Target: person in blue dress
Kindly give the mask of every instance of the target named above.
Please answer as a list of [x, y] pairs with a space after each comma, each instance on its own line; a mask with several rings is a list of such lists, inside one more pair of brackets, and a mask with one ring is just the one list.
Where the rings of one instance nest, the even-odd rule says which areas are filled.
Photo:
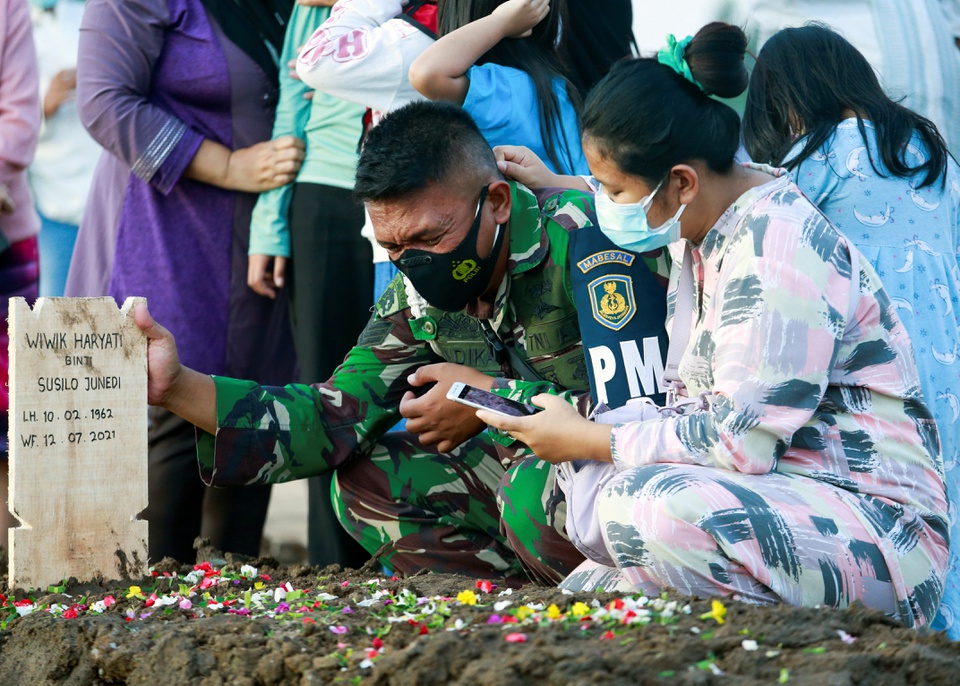
[[957, 255], [960, 244], [960, 172], [935, 124], [888, 98], [868, 62], [849, 42], [825, 26], [811, 24], [778, 32], [763, 46], [751, 78], [744, 115], [743, 138], [753, 160], [786, 167], [804, 193], [851, 240], [877, 271], [912, 340], [924, 398], [932, 409], [939, 428], [950, 508], [950, 531], [953, 544], [939, 615], [931, 627], [946, 631], [952, 639], [960, 639], [960, 467], [960, 272]]
[[565, 7], [563, 0], [447, 0], [439, 6], [439, 39], [424, 50], [412, 63], [409, 74], [410, 83], [425, 97], [462, 106], [476, 122], [491, 147], [502, 145], [527, 146], [553, 171], [562, 174], [588, 174], [589, 170], [581, 146], [578, 116], [579, 96], [576, 89], [566, 76], [560, 55], [561, 21]]

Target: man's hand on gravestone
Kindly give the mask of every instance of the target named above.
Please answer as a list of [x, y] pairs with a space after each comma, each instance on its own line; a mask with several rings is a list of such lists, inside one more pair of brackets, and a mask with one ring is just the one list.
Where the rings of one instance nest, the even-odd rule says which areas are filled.
[[179, 359], [174, 338], [170, 332], [154, 321], [145, 304], [138, 304], [134, 312], [134, 321], [148, 339], [147, 357], [148, 377], [148, 404], [163, 407], [210, 433], [215, 434], [217, 426], [216, 413], [216, 390], [212, 378], [181, 365]]
[[447, 400], [446, 395], [452, 383], [460, 381], [488, 391], [492, 385], [492, 378], [472, 368], [450, 363], [438, 363], [419, 368], [407, 378], [413, 387], [433, 386], [419, 397], [409, 390], [400, 401], [400, 414], [407, 419], [406, 429], [412, 433], [419, 434], [419, 441], [425, 445], [437, 445], [440, 452], [449, 452], [484, 429], [486, 425], [478, 419], [473, 408]]

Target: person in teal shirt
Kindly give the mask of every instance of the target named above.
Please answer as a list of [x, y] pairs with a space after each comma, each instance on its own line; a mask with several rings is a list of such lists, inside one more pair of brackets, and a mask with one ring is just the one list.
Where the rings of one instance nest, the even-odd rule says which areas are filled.
[[[289, 298], [291, 318], [302, 383], [314, 383], [327, 379], [352, 346], [365, 325], [370, 311], [356, 304], [372, 302], [373, 275], [372, 251], [369, 241], [360, 235], [364, 220], [363, 208], [352, 196], [364, 108], [312, 89], [282, 68], [280, 76], [280, 95], [272, 137], [294, 135], [306, 141], [306, 156], [295, 182], [260, 195], [252, 217], [248, 263], [248, 286], [268, 298]], [[309, 487], [309, 563], [317, 565], [336, 564], [357, 567], [369, 556], [340, 526], [330, 506], [330, 476], [312, 478]], [[285, 37], [281, 63], [296, 59], [298, 51], [328, 16], [331, 8], [296, 5], [292, 12]]]

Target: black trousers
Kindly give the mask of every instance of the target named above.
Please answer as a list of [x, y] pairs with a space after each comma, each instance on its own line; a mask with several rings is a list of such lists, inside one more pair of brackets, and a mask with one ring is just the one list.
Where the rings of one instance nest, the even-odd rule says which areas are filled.
[[199, 535], [209, 538], [212, 545], [225, 552], [233, 552], [251, 556], [259, 555], [263, 525], [265, 521], [270, 497], [270, 486], [256, 486], [213, 488], [205, 486], [199, 477], [196, 453], [195, 427], [172, 413], [153, 406], [149, 410], [150, 425], [148, 433], [148, 483], [149, 505], [143, 513], [148, 522], [149, 558], [155, 562], [169, 556], [183, 563], [197, 562], [193, 547], [194, 539]]
[[[368, 305], [373, 299], [373, 278], [372, 249], [368, 240], [360, 235], [364, 220], [363, 208], [353, 197], [352, 191], [318, 184], [296, 183], [293, 189], [290, 208], [291, 259], [288, 265], [287, 282], [295, 345], [303, 384], [326, 381], [354, 344], [370, 316]], [[330, 491], [332, 475], [310, 478], [308, 485], [309, 501], [308, 538], [309, 560], [312, 565], [338, 564], [358, 568], [370, 555], [342, 528], [332, 509]]]

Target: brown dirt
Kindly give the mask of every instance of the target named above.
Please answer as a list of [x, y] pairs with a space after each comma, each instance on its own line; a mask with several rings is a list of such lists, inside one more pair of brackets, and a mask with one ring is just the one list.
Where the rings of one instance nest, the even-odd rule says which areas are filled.
[[[45, 593], [9, 592], [0, 604], [0, 684], [7, 686], [50, 684], [188, 684], [293, 685], [349, 683], [387, 685], [456, 684], [509, 686], [515, 684], [813, 684], [820, 686], [851, 684], [957, 684], [960, 667], [960, 645], [938, 634], [901, 628], [879, 613], [857, 606], [844, 611], [750, 606], [727, 600], [723, 625], [710, 616], [711, 601], [666, 596], [639, 609], [633, 621], [652, 608], [651, 623], [622, 623], [629, 606], [617, 610], [620, 594], [565, 594], [559, 590], [526, 586], [503, 596], [499, 587], [486, 594], [472, 579], [430, 574], [395, 581], [356, 571], [279, 565], [270, 557], [255, 561], [258, 577], [239, 579], [240, 561], [230, 561], [221, 571], [226, 581], [209, 589], [213, 600], [235, 598], [235, 604], [194, 617], [206, 602], [195, 594], [192, 609], [181, 609], [178, 604], [148, 607], [144, 598], [126, 597], [132, 584], [140, 585], [143, 597], [179, 594], [183, 576], [193, 569], [167, 560], [155, 567], [160, 576], [140, 581], [69, 583]], [[226, 613], [243, 607], [243, 594], [259, 582], [266, 593], [287, 582], [305, 595], [289, 603], [291, 611], [276, 618], [257, 610], [250, 617]], [[590, 606], [589, 617], [575, 617], [574, 602], [612, 607], [611, 617], [601, 622], [602, 610]], [[13, 603], [33, 597], [37, 610], [18, 618]], [[117, 602], [98, 615], [89, 606], [110, 594]], [[470, 606], [455, 599], [461, 591], [472, 590], [480, 602]], [[487, 623], [493, 614], [515, 623]], [[496, 611], [494, 603], [507, 601], [512, 605]], [[180, 579], [162, 577], [163, 572], [179, 574]], [[61, 610], [49, 613], [49, 605], [58, 604]], [[302, 602], [308, 610], [292, 614]], [[271, 596], [264, 607], [277, 606]]]

